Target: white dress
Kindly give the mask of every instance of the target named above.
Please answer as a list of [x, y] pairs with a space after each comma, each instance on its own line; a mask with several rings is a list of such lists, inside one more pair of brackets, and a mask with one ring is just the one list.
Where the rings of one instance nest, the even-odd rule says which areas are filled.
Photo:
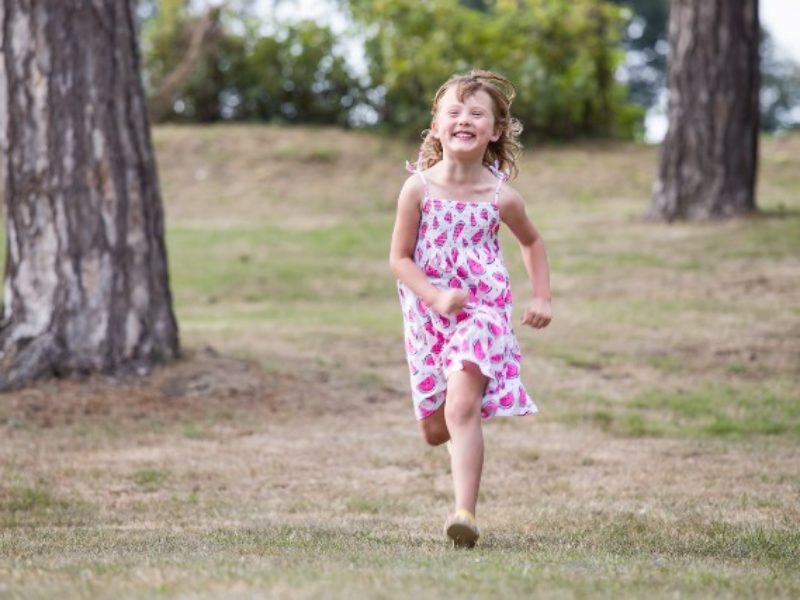
[[423, 419], [434, 413], [445, 400], [448, 376], [462, 368], [465, 361], [473, 362], [488, 379], [481, 405], [482, 417], [535, 414], [538, 409], [527, 393], [520, 379], [521, 354], [512, 326], [512, 300], [509, 277], [501, 255], [498, 234], [500, 223], [498, 200], [501, 187], [507, 176], [495, 168], [490, 169], [499, 180], [492, 203], [431, 197], [423, 172], [410, 166], [409, 170], [418, 174], [425, 185], [414, 260], [431, 282], [440, 289], [461, 288], [469, 293], [469, 301], [460, 313], [448, 316], [437, 313], [403, 283], [398, 280], [398, 291], [403, 312], [405, 343], [410, 373], [413, 405], [417, 419]]

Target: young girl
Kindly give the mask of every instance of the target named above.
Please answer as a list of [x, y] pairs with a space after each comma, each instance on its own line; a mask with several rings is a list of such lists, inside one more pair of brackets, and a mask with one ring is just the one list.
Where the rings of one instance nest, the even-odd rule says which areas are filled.
[[532, 298], [522, 315], [521, 323], [538, 329], [547, 326], [551, 319], [549, 271], [543, 240], [528, 218], [521, 196], [505, 182], [516, 169], [521, 125], [509, 115], [515, 87], [507, 80], [489, 71], [476, 71], [450, 78], [434, 96], [431, 125], [424, 140], [416, 166], [406, 165], [412, 173], [401, 189], [390, 251], [391, 269], [397, 278], [405, 326], [405, 339], [415, 413], [426, 442], [434, 446], [449, 442], [456, 508], [444, 525], [455, 546], [473, 547], [479, 536], [475, 515], [484, 454], [481, 420], [496, 416], [533, 414], [538, 410], [520, 381], [520, 350], [512, 328], [510, 280], [500, 252], [498, 232], [502, 220], [517, 237], [532, 287]]

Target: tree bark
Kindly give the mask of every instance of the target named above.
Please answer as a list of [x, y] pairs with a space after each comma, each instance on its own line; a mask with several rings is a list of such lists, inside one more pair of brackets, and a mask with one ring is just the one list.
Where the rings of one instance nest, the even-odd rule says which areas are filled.
[[3, 316], [0, 325], [0, 389], [18, 388], [36, 378], [99, 371], [108, 373], [147, 372], [155, 363], [177, 357], [179, 349], [177, 325], [172, 309], [164, 236], [163, 213], [140, 73], [133, 0], [4, 0], [0, 7], [0, 135], [3, 185], [7, 217], [6, 263]]
[[759, 112], [759, 24], [757, 0], [673, 0], [670, 9], [669, 36], [670, 45], [669, 68], [669, 129], [663, 144], [659, 172], [648, 216], [655, 219], [707, 219], [737, 216], [756, 211], [755, 188], [757, 168]]

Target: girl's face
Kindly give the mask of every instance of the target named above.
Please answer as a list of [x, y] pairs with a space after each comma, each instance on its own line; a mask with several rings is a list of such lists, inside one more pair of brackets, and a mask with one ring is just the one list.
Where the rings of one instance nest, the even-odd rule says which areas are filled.
[[491, 96], [482, 88], [465, 97], [462, 102], [458, 98], [455, 84], [444, 93], [440, 100], [438, 109], [431, 127], [434, 136], [440, 140], [444, 153], [461, 156], [478, 155], [482, 158], [489, 143], [498, 140], [501, 134], [496, 126]]

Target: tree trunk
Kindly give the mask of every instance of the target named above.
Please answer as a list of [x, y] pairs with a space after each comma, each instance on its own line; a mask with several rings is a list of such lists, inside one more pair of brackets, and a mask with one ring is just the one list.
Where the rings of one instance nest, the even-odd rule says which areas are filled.
[[673, 0], [670, 9], [669, 36], [670, 45], [669, 68], [669, 129], [663, 145], [659, 172], [648, 217], [665, 220], [722, 218], [746, 214], [755, 211], [755, 186], [757, 166], [759, 111], [759, 25], [757, 0]]
[[177, 326], [172, 309], [163, 231], [163, 214], [140, 74], [133, 0], [3, 0], [0, 12], [0, 145], [7, 218], [6, 263], [3, 318], [0, 324], [0, 390], [19, 387], [38, 377], [97, 371], [109, 373], [147, 372], [153, 364], [176, 357], [179, 351]]

